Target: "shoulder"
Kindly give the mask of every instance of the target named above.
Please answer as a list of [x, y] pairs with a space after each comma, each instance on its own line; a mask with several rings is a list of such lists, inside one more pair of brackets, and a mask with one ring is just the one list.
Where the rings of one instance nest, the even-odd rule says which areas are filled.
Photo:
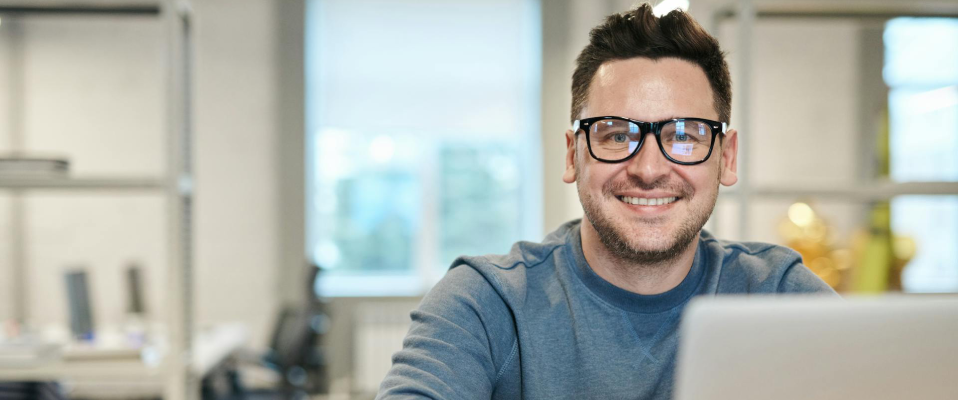
[[701, 239], [711, 254], [719, 254], [724, 267], [759, 276], [780, 272], [796, 263], [801, 263], [801, 255], [792, 249], [774, 244], [758, 242], [742, 242], [716, 239], [703, 229]]
[[519, 318], [516, 311], [523, 309], [527, 293], [538, 293], [545, 282], [554, 281], [555, 257], [563, 252], [565, 236], [557, 233], [550, 234], [542, 243], [520, 242], [513, 245], [509, 253], [497, 255], [465, 256], [457, 258], [442, 279], [427, 293], [419, 307], [412, 315], [413, 329], [409, 332], [424, 337], [446, 337], [452, 332], [468, 332], [472, 335], [487, 338], [490, 353], [497, 370], [509, 365], [517, 338], [515, 321]]
[[455, 260], [447, 274], [457, 280], [467, 279], [476, 284], [487, 285], [509, 304], [525, 298], [525, 294], [532, 288], [540, 286], [557, 279], [555, 266], [572, 258], [569, 240], [571, 229], [578, 229], [578, 219], [565, 224], [550, 234], [541, 242], [533, 242], [521, 241], [514, 244], [508, 253], [477, 256], [462, 256]]
[[718, 284], [720, 292], [724, 288], [732, 291], [782, 293], [789, 292], [822, 293], [834, 293], [834, 291], [803, 264], [801, 254], [789, 248], [769, 243], [720, 240], [703, 230], [701, 236], [702, 245], [710, 256], [712, 264], [717, 266], [720, 272]]

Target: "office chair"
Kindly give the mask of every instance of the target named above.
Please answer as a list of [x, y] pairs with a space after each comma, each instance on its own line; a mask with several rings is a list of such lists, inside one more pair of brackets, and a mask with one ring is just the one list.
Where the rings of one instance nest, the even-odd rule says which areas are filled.
[[262, 357], [251, 359], [247, 357], [245, 361], [254, 363], [260, 367], [274, 371], [280, 378], [277, 387], [266, 389], [247, 389], [243, 383], [241, 374], [236, 365], [229, 365], [203, 381], [203, 399], [227, 400], [292, 399], [308, 398], [309, 394], [324, 393], [329, 390], [326, 375], [326, 363], [320, 345], [322, 335], [328, 330], [329, 320], [322, 303], [314, 290], [321, 268], [311, 264], [306, 271], [306, 292], [301, 303], [293, 306], [285, 306], [279, 313], [270, 343], [270, 348]]

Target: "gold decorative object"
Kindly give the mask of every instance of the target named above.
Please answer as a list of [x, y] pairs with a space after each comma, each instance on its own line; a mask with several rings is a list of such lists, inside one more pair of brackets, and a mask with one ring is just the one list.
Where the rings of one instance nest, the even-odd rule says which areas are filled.
[[789, 207], [786, 218], [779, 223], [779, 232], [785, 240], [787, 245], [801, 254], [805, 265], [829, 285], [836, 290], [842, 285], [846, 272], [852, 264], [852, 253], [845, 249], [834, 249], [832, 232], [825, 220], [820, 217], [808, 203], [802, 202], [796, 202]]

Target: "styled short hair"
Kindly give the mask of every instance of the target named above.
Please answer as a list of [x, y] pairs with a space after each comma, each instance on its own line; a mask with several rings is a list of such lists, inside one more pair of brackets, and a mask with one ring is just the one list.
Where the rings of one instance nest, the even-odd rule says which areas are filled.
[[619, 13], [608, 16], [604, 23], [591, 30], [589, 43], [578, 56], [572, 82], [572, 102], [570, 123], [578, 119], [586, 103], [593, 78], [600, 66], [606, 62], [641, 57], [655, 60], [670, 57], [685, 60], [697, 65], [703, 69], [712, 89], [714, 106], [721, 121], [729, 122], [731, 111], [731, 79], [727, 63], [716, 39], [705, 31], [691, 16], [680, 10], [675, 10], [661, 17], [656, 17], [650, 5], [646, 3], [625, 13]]

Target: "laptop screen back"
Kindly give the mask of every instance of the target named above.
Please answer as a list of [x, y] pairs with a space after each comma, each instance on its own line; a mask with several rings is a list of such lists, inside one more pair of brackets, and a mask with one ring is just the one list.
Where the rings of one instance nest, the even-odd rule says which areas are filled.
[[692, 301], [683, 315], [677, 369], [676, 398], [701, 400], [718, 399], [843, 399], [958, 399], [958, 297], [907, 296], [840, 299], [809, 297], [768, 297], [741, 298], [702, 298]]

